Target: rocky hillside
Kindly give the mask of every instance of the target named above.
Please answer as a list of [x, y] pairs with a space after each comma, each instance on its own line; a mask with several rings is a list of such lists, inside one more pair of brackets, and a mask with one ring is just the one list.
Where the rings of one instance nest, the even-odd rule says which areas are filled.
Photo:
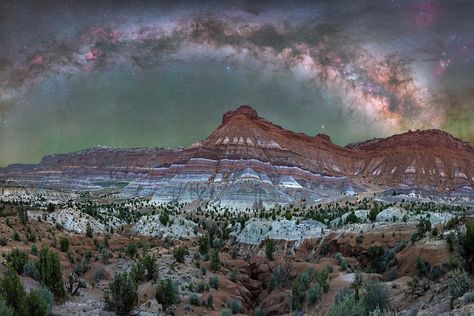
[[224, 114], [221, 124], [209, 137], [187, 148], [168, 149], [158, 148], [125, 149], [95, 148], [67, 154], [45, 156], [38, 165], [14, 165], [0, 170], [0, 182], [5, 187], [19, 186], [77, 191], [88, 191], [111, 190], [124, 198], [137, 197], [148, 197], [157, 202], [205, 200], [239, 208], [257, 208], [288, 204], [303, 200], [313, 203], [319, 203], [345, 195], [351, 195], [366, 191], [369, 186], [379, 186], [385, 188], [414, 188], [443, 193], [470, 196], [474, 195], [474, 149], [468, 144], [442, 131], [432, 130], [411, 132], [349, 145], [344, 147], [333, 144], [328, 136], [319, 134], [313, 137], [287, 130], [260, 117], [254, 109], [245, 105]]

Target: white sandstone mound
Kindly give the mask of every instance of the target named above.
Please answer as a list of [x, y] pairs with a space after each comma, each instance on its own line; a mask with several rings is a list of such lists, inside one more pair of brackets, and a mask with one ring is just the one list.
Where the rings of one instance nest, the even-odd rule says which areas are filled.
[[301, 240], [320, 237], [327, 230], [326, 226], [320, 222], [312, 220], [303, 220], [298, 225], [296, 220], [290, 220], [282, 219], [273, 221], [259, 218], [251, 218], [246, 224], [238, 236], [237, 241], [241, 243], [252, 244], [258, 244], [266, 239], [281, 240], [290, 241]]
[[108, 227], [119, 228], [122, 224], [119, 219], [109, 216], [107, 219], [106, 224], [101, 222], [97, 219], [83, 212], [81, 212], [75, 209], [70, 208], [68, 209], [63, 209], [50, 213], [28, 211], [28, 217], [32, 219], [37, 220], [39, 216], [43, 219], [44, 214], [46, 214], [46, 221], [52, 224], [60, 224], [66, 231], [85, 234], [88, 222], [94, 232], [106, 232]]
[[161, 215], [157, 214], [155, 215], [146, 215], [141, 218], [132, 228], [132, 232], [142, 235], [154, 236], [163, 238], [168, 237], [175, 239], [186, 239], [196, 237], [201, 234], [196, 231], [197, 225], [193, 221], [188, 220], [181, 216], [177, 216], [171, 219], [169, 224], [165, 226], [161, 223], [159, 217]]

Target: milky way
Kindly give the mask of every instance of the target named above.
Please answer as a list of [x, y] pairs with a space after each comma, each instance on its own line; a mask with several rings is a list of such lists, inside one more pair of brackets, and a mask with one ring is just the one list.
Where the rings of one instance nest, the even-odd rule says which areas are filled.
[[23, 4], [3, 0], [0, 19], [0, 71], [0, 147], [0, 165], [15, 162], [36, 162], [46, 153], [68, 151], [98, 145], [127, 147], [140, 146], [184, 146], [204, 137], [217, 125], [223, 112], [240, 104], [251, 104], [264, 116], [285, 127], [311, 134], [322, 132], [330, 134], [336, 143], [342, 144], [366, 138], [384, 136], [410, 129], [441, 128], [469, 141], [474, 141], [474, 36], [471, 31], [474, 26], [468, 12], [474, 12], [474, 5], [466, 1], [381, 1], [300, 3], [236, 4], [208, 3], [202, 7], [163, 3], [138, 3], [134, 8], [118, 2], [104, 2], [99, 6], [82, 2], [72, 2], [58, 6], [51, 2]]

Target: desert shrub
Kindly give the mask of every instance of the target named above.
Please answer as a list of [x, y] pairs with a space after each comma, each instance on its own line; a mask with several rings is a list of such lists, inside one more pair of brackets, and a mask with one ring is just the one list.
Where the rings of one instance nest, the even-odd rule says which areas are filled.
[[472, 251], [474, 251], [474, 220], [473, 220], [466, 222], [465, 227], [466, 225], [466, 230], [464, 246], [469, 250]]
[[195, 306], [199, 306], [199, 298], [197, 294], [196, 293], [192, 293], [189, 298], [189, 302], [190, 304]]
[[448, 249], [451, 253], [456, 248], [457, 244], [457, 240], [456, 236], [454, 232], [450, 232], [447, 237]]
[[38, 253], [37, 247], [36, 244], [32, 244], [31, 247], [31, 251], [30, 249], [31, 254], [35, 255], [35, 257]]
[[43, 298], [47, 305], [47, 309], [48, 315], [51, 314], [53, 306], [54, 306], [54, 297], [53, 293], [46, 288], [40, 287], [42, 288], [37, 288], [31, 291], [36, 291], [39, 296]]
[[275, 289], [279, 289], [284, 287], [288, 281], [289, 277], [287, 271], [280, 266], [279, 266], [271, 273], [268, 288], [270, 292], [274, 290]]
[[102, 262], [107, 265], [108, 264], [109, 264], [110, 257], [110, 253], [108, 249], [106, 248], [102, 248], [101, 251]]
[[7, 254], [6, 260], [7, 262], [12, 264], [12, 266], [16, 271], [19, 274], [21, 274], [28, 259], [28, 254], [15, 248]]
[[464, 303], [465, 304], [467, 305], [468, 304], [474, 303], [474, 292], [468, 292], [470, 293], [466, 293], [463, 295]]
[[175, 303], [176, 299], [173, 283], [171, 279], [167, 278], [166, 280], [160, 280], [158, 283], [157, 289], [155, 297], [158, 303], [160, 303], [165, 311], [172, 305]]
[[374, 208], [371, 208], [370, 212], [368, 216], [368, 217], [371, 222], [375, 222], [376, 220], [376, 216], [378, 215], [379, 211], [377, 207], [372, 207]]
[[226, 308], [227, 309], [222, 309], [221, 312], [221, 316], [231, 316], [233, 314], [231, 310]]
[[22, 225], [26, 225], [28, 221], [28, 218], [26, 209], [23, 207], [18, 207], [17, 210], [17, 214], [19, 218]]
[[49, 312], [48, 311], [48, 304], [46, 300], [40, 295], [38, 291], [34, 290], [31, 290], [27, 297], [27, 311], [29, 316], [47, 316]]
[[238, 257], [239, 253], [239, 248], [238, 250], [237, 246], [233, 246], [231, 249], [231, 255], [232, 259], [236, 259]]
[[218, 252], [216, 250], [212, 250], [210, 256], [210, 269], [214, 272], [219, 271], [221, 266], [221, 264]]
[[314, 305], [321, 297], [323, 292], [321, 287], [318, 282], [314, 287], [310, 288], [307, 293], [307, 300], [310, 305]]
[[26, 275], [36, 280], [39, 280], [39, 273], [36, 267], [35, 263], [34, 263], [31, 261], [27, 261], [25, 265], [23, 270]]
[[50, 213], [55, 211], [55, 204], [52, 203], [48, 203], [47, 208], [47, 212], [48, 212]]
[[156, 257], [151, 255], [146, 256], [142, 258], [142, 263], [145, 268], [146, 272], [146, 280], [155, 280], [157, 277], [158, 272], [157, 268]]
[[361, 300], [357, 300], [353, 292], [346, 288], [340, 291], [336, 296], [334, 302], [329, 311], [328, 316], [361, 316], [365, 315], [365, 311], [364, 306]]
[[101, 280], [102, 280], [105, 275], [105, 269], [102, 267], [101, 267], [95, 271], [94, 276], [94, 280], [97, 282]]
[[80, 276], [87, 272], [89, 268], [89, 261], [88, 256], [85, 256], [79, 263], [75, 265], [74, 270], [75, 273], [79, 276]]
[[242, 308], [242, 304], [240, 300], [236, 299], [230, 299], [227, 303], [227, 307], [231, 310], [233, 314], [239, 314]]
[[15, 241], [21, 241], [20, 235], [19, 235], [18, 231], [15, 230], [13, 234], [13, 236], [12, 236]]
[[115, 311], [119, 315], [127, 315], [133, 308], [137, 302], [138, 298], [137, 293], [137, 288], [136, 284], [132, 278], [125, 272], [116, 274], [113, 279], [109, 284], [107, 289], [105, 292], [105, 301], [107, 306], [109, 310]]
[[218, 289], [219, 285], [219, 278], [216, 276], [214, 276], [210, 278], [209, 283], [210, 287], [216, 289]]
[[163, 211], [163, 213], [162, 211], [159, 217], [159, 219], [162, 225], [167, 226], [170, 221], [170, 218], [167, 212]]
[[234, 284], [237, 280], [237, 276], [236, 273], [232, 271], [231, 273], [230, 271], [229, 277], [230, 281], [234, 282]]
[[446, 272], [443, 268], [443, 267], [439, 265], [436, 265], [431, 268], [430, 275], [431, 279], [435, 280], [442, 276], [442, 275], [446, 273]]
[[14, 316], [14, 310], [10, 307], [2, 300], [0, 300], [0, 315], [5, 316]]
[[389, 291], [387, 286], [378, 281], [374, 279], [366, 279], [363, 290], [362, 299], [366, 313], [373, 311], [377, 308], [381, 310], [385, 310], [389, 308]]
[[66, 252], [68, 251], [70, 246], [70, 242], [68, 238], [66, 237], [62, 237], [60, 240], [60, 249], [62, 252]]
[[327, 293], [329, 289], [329, 272], [327, 268], [324, 269], [316, 273], [316, 278], [318, 282], [322, 288], [324, 293]]
[[127, 245], [125, 252], [130, 258], [134, 258], [135, 257], [137, 253], [138, 247], [136, 243], [131, 243]]
[[47, 247], [43, 247], [40, 252], [36, 267], [39, 273], [39, 279], [41, 284], [49, 289], [56, 296], [54, 297], [62, 298], [65, 296], [65, 292], [63, 279], [61, 269], [59, 257], [57, 253], [50, 251]]
[[183, 263], [186, 255], [189, 255], [189, 251], [187, 247], [185, 246], [178, 246], [180, 247], [175, 248], [173, 253], [174, 259], [178, 262]]
[[206, 306], [209, 307], [213, 308], [214, 306], [214, 302], [213, 295], [209, 295], [206, 301]]
[[202, 254], [207, 254], [209, 251], [209, 237], [206, 233], [205, 235], [203, 235], [198, 239], [199, 251]]
[[86, 227], [86, 237], [91, 238], [93, 238], [93, 230], [89, 222], [87, 222]]
[[258, 306], [254, 309], [253, 316], [265, 316], [264, 312], [260, 306]]
[[340, 267], [341, 267], [341, 271], [345, 271], [347, 268], [347, 262], [344, 257], [343, 257], [341, 253], [336, 253], [335, 257], [336, 257], [337, 260]]
[[457, 227], [459, 223], [459, 219], [456, 215], [455, 217], [449, 219], [445, 226], [446, 229], [449, 230], [453, 229]]
[[270, 239], [266, 239], [265, 242], [265, 250], [266, 256], [268, 259], [269, 260], [273, 260], [274, 257], [275, 245], [274, 241]]
[[305, 297], [304, 293], [304, 289], [303, 285], [297, 280], [293, 283], [292, 288], [291, 304], [292, 310], [300, 310], [302, 309]]
[[421, 275], [427, 275], [429, 274], [431, 270], [431, 266], [429, 262], [424, 259], [423, 257], [419, 256], [417, 256], [416, 259], [416, 266], [418, 270], [419, 270]]
[[473, 285], [473, 283], [470, 277], [465, 271], [457, 270], [451, 276], [449, 281], [450, 289], [451, 296], [453, 300], [465, 294], [465, 293], [470, 291]]
[[145, 267], [142, 263], [141, 261], [137, 261], [132, 267], [130, 271], [130, 277], [137, 283], [139, 283], [146, 280], [146, 271]]
[[26, 304], [26, 295], [25, 290], [16, 270], [14, 268], [11, 263], [7, 263], [7, 270], [4, 276], [0, 281], [0, 296], [5, 302], [9, 306], [14, 310], [15, 315], [21, 315], [19, 316], [27, 315]]
[[393, 312], [389, 310], [382, 310], [377, 307], [375, 310], [370, 312], [369, 315], [370, 316], [395, 316], [397, 315]]
[[351, 212], [350, 212], [348, 216], [347, 216], [345, 220], [345, 224], [357, 223], [359, 220], [357, 216], [356, 216], [354, 211], [353, 211]]

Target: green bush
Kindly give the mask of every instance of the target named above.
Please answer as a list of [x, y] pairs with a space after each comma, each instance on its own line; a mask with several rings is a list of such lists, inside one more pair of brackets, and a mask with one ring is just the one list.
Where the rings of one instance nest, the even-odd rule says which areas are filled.
[[145, 268], [146, 272], [146, 280], [156, 280], [158, 274], [156, 257], [151, 255], [146, 256], [142, 258], [142, 263]]
[[131, 243], [127, 245], [125, 252], [127, 255], [128, 256], [133, 259], [134, 258], [135, 258], [138, 248], [137, 244], [133, 243]]
[[102, 267], [100, 267], [100, 268], [96, 270], [94, 274], [94, 278], [95, 282], [98, 282], [104, 278], [105, 274], [105, 269]]
[[302, 285], [298, 280], [293, 283], [292, 288], [291, 304], [292, 310], [301, 310], [303, 306], [304, 300], [305, 299], [304, 290]]
[[423, 257], [419, 256], [417, 256], [416, 259], [416, 266], [420, 272], [420, 275], [427, 275], [429, 274], [431, 270], [431, 266], [429, 262], [424, 259]]
[[28, 259], [28, 254], [15, 248], [10, 252], [7, 255], [6, 259], [7, 263], [11, 263], [13, 267], [16, 271], [19, 274], [23, 273], [24, 267]]
[[160, 303], [165, 311], [172, 305], [175, 303], [176, 299], [173, 283], [171, 279], [167, 278], [166, 280], [160, 280], [158, 283], [157, 289], [155, 297], [158, 303]]
[[219, 285], [219, 278], [216, 276], [214, 276], [210, 278], [209, 283], [210, 287], [215, 288], [213, 289], [218, 289]]
[[269, 260], [273, 260], [274, 258], [275, 245], [274, 241], [270, 239], [266, 239], [265, 242], [265, 250], [266, 256], [268, 259]]
[[230, 281], [234, 282], [235, 284], [237, 280], [237, 276], [236, 273], [232, 271], [231, 273], [230, 271], [229, 277]]
[[470, 291], [473, 285], [472, 279], [470, 277], [465, 271], [457, 270], [451, 276], [449, 281], [450, 289], [451, 296], [453, 300], [465, 294], [465, 293]]
[[378, 308], [375, 309], [375, 310], [369, 313], [369, 316], [395, 316], [397, 315], [393, 312], [389, 310], [381, 310]]
[[467, 222], [466, 222], [465, 226], [466, 226], [465, 245], [466, 248], [471, 251], [474, 251], [474, 221], [472, 220]]
[[318, 282], [314, 287], [310, 288], [307, 293], [307, 300], [310, 305], [314, 305], [321, 297], [323, 292], [321, 287]]
[[137, 283], [139, 283], [146, 280], [146, 271], [145, 267], [142, 263], [141, 261], [137, 261], [132, 267], [130, 271], [130, 277]]
[[24, 273], [28, 276], [36, 280], [39, 280], [39, 273], [36, 267], [35, 263], [34, 263], [31, 261], [27, 261], [25, 265], [24, 266]]
[[10, 307], [2, 300], [0, 300], [0, 315], [5, 316], [14, 316], [14, 310]]
[[60, 250], [63, 252], [68, 252], [70, 246], [70, 242], [68, 238], [66, 237], [62, 237], [60, 240]]
[[353, 292], [347, 289], [344, 289], [336, 295], [334, 302], [329, 311], [328, 316], [365, 316], [365, 311], [364, 306], [361, 300], [357, 300]]
[[42, 297], [45, 302], [46, 302], [47, 306], [48, 315], [51, 314], [53, 306], [54, 306], [54, 297], [53, 293], [46, 288], [41, 287], [33, 290], [31, 291], [36, 291], [39, 296]]
[[31, 254], [35, 255], [36, 256], [38, 254], [38, 250], [36, 244], [32, 244], [31, 247]]
[[227, 308], [226, 309], [222, 309], [221, 312], [221, 316], [231, 316], [233, 314], [231, 310]]
[[54, 252], [49, 250], [47, 247], [43, 247], [40, 252], [36, 267], [39, 273], [39, 277], [40, 283], [46, 287], [58, 298], [63, 298], [65, 294], [64, 284], [61, 269], [60, 262], [58, 254]]
[[170, 218], [167, 212], [163, 211], [163, 213], [162, 211], [159, 217], [159, 219], [162, 225], [167, 226], [170, 221]]
[[221, 264], [218, 252], [216, 250], [212, 250], [210, 256], [210, 269], [214, 272], [219, 271], [221, 266]]
[[324, 293], [327, 293], [329, 289], [329, 272], [327, 268], [324, 268], [324, 269], [316, 273], [316, 278], [318, 282], [322, 288]]
[[26, 295], [25, 290], [21, 281], [16, 271], [10, 262], [7, 265], [7, 270], [4, 276], [0, 281], [0, 296], [5, 302], [9, 306], [13, 309], [15, 314], [20, 316], [27, 315], [26, 304]]
[[93, 238], [93, 230], [89, 222], [87, 222], [86, 227], [86, 237], [91, 238]]
[[102, 262], [107, 265], [108, 263], [109, 265], [109, 262], [111, 255], [108, 249], [106, 248], [102, 248], [101, 251]]
[[242, 303], [237, 299], [230, 299], [227, 304], [228, 308], [232, 311], [233, 314], [237, 314], [240, 313], [242, 307]]
[[374, 279], [367, 279], [365, 282], [362, 295], [362, 299], [366, 313], [367, 314], [373, 311], [377, 308], [381, 310], [385, 310], [389, 308], [389, 291], [387, 286], [378, 281]]
[[28, 315], [31, 316], [47, 316], [48, 314], [48, 304], [44, 298], [40, 295], [38, 291], [34, 290], [31, 290], [27, 297], [27, 307]]
[[117, 273], [114, 277], [110, 283], [105, 293], [105, 301], [108, 308], [109, 309], [116, 312], [119, 315], [127, 315], [133, 308], [138, 301], [137, 290], [137, 286], [133, 279], [126, 273]]
[[197, 294], [196, 293], [192, 293], [189, 298], [189, 302], [190, 304], [195, 306], [199, 306], [199, 298]]
[[286, 270], [285, 270], [280, 266], [278, 266], [271, 274], [268, 286], [268, 290], [271, 292], [275, 289], [279, 289], [284, 287], [288, 281], [289, 277], [289, 276]]
[[180, 247], [175, 248], [173, 253], [174, 259], [178, 262], [183, 263], [186, 255], [189, 255], [189, 251], [187, 247], [185, 246], [178, 246]]
[[207, 254], [209, 251], [209, 236], [207, 234], [200, 236], [198, 240], [199, 248], [199, 252], [202, 254]]

